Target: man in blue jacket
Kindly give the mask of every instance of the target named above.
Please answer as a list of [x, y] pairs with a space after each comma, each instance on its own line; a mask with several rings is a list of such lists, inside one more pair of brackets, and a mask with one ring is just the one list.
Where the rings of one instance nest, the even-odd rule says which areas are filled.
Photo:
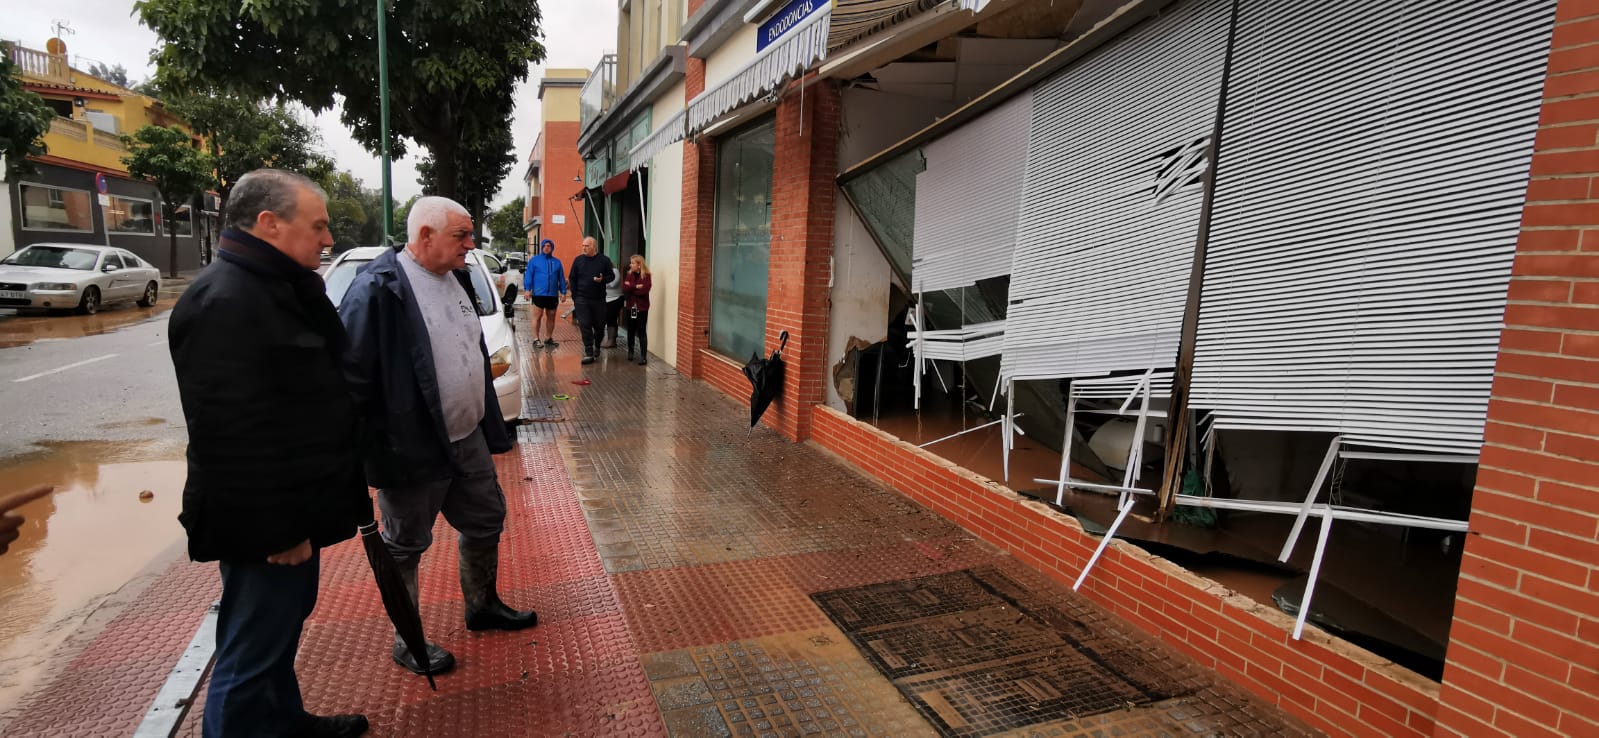
[[524, 292], [528, 295], [533, 308], [535, 348], [549, 347], [553, 348], [558, 345], [553, 336], [557, 309], [561, 297], [567, 293], [566, 277], [561, 261], [553, 256], [554, 242], [546, 238], [541, 244], [540, 252], [529, 260], [524, 275]]
[[[364, 421], [367, 480], [377, 488], [384, 539], [397, 561], [414, 601], [418, 599], [417, 572], [421, 556], [432, 542], [432, 528], [440, 512], [458, 533], [460, 585], [465, 603], [465, 624], [469, 630], [519, 630], [537, 625], [535, 612], [510, 609], [497, 594], [498, 550], [506, 509], [491, 455], [509, 451], [513, 445], [499, 411], [480, 321], [464, 264], [473, 247], [471, 218], [460, 204], [443, 197], [423, 197], [414, 204], [408, 216], [408, 243], [400, 251], [387, 251], [358, 273], [341, 303], [340, 313], [351, 340], [344, 371]], [[431, 642], [427, 649], [434, 674], [452, 669], [455, 657]], [[397, 664], [419, 674], [423, 672], [396, 634], [392, 655]]]

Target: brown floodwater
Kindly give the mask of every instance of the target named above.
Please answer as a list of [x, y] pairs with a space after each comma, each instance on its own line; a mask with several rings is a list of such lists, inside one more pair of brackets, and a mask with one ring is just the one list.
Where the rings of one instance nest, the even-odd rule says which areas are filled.
[[[42, 452], [0, 461], [0, 494], [44, 484], [56, 487], [53, 493], [18, 510], [25, 519], [18, 538], [0, 560], [0, 704], [13, 704], [49, 673], [47, 659], [97, 607], [144, 570], [177, 555], [184, 534], [177, 521], [185, 470], [182, 442], [156, 441], [136, 443], [75, 442], [45, 444]], [[145, 490], [153, 494], [147, 502], [140, 499]]]
[[0, 348], [13, 348], [27, 345], [37, 341], [67, 339], [107, 333], [156, 318], [172, 308], [176, 301], [177, 290], [164, 290], [160, 301], [152, 308], [144, 308], [131, 304], [116, 304], [105, 307], [98, 314], [85, 316], [30, 311], [23, 313], [8, 310], [0, 312]]

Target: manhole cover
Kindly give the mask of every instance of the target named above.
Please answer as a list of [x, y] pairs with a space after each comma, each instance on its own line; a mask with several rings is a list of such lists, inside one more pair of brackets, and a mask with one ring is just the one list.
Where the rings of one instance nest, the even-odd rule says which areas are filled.
[[1159, 678], [1139, 654], [1117, 646], [1114, 641], [1088, 638], [1079, 624], [1040, 603], [1022, 601], [1018, 595], [1026, 590], [993, 569], [978, 569], [815, 594], [812, 598], [865, 656], [944, 736], [983, 736], [1038, 724], [1085, 717], [1176, 696], [1180, 685]]

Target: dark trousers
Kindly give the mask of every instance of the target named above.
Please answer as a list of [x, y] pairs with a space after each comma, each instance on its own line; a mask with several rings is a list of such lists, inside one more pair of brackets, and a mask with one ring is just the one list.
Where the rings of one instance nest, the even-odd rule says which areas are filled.
[[635, 317], [631, 310], [625, 311], [627, 318], [627, 345], [629, 354], [632, 354], [636, 336], [641, 357], [648, 353], [646, 327], [648, 314], [648, 310], [640, 310]]
[[221, 563], [222, 595], [217, 625], [215, 661], [204, 708], [202, 731], [206, 738], [242, 736], [281, 736], [297, 734], [307, 717], [293, 666], [304, 622], [316, 605], [319, 574], [319, 553], [297, 567], [262, 563]]
[[580, 327], [585, 353], [592, 355], [598, 355], [603, 336], [606, 313], [606, 302], [602, 299], [574, 298], [576, 317]]
[[606, 303], [605, 325], [609, 328], [616, 328], [621, 325], [619, 319], [623, 312], [623, 307], [624, 299], [619, 298], [615, 300], [611, 300]]
[[378, 502], [382, 517], [382, 536], [396, 560], [415, 565], [433, 541], [432, 529], [440, 512], [459, 535], [458, 544], [463, 548], [484, 549], [498, 546], [506, 513], [505, 501], [492, 458], [480, 428], [469, 436], [450, 445], [451, 459], [460, 472], [452, 478], [421, 483], [405, 487], [379, 489]]

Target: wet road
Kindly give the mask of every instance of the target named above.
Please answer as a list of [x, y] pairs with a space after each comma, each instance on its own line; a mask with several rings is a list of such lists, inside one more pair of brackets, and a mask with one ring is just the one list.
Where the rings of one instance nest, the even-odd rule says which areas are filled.
[[168, 289], [154, 309], [118, 305], [94, 316], [23, 314], [0, 309], [0, 447], [0, 491], [18, 490], [38, 484], [55, 485], [55, 493], [20, 509], [27, 521], [0, 564], [0, 705], [10, 702], [50, 670], [47, 657], [105, 602], [142, 573], [161, 568], [181, 553], [182, 531], [176, 520], [184, 476], [183, 453], [186, 435], [166, 342], [168, 316], [181, 287]]

